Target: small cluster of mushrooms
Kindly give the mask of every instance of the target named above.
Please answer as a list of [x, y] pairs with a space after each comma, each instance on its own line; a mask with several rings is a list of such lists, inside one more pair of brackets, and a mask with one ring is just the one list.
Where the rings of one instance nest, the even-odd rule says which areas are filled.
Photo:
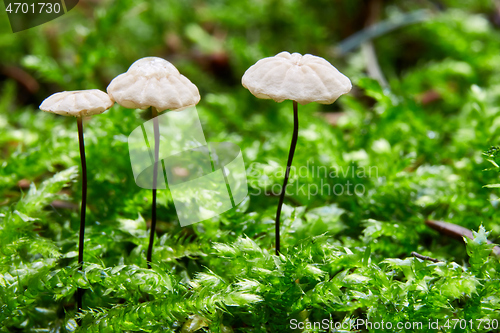
[[[150, 267], [156, 224], [156, 182], [159, 160], [159, 129], [157, 117], [159, 112], [166, 110], [180, 110], [197, 104], [200, 100], [200, 95], [196, 86], [184, 76], [169, 62], [161, 58], [153, 57], [145, 57], [134, 62], [127, 71], [113, 79], [107, 88], [107, 93], [96, 89], [76, 91], [65, 91], [54, 94], [43, 101], [39, 108], [44, 111], [77, 118], [77, 122], [82, 174], [82, 196], [78, 251], [79, 270], [83, 270], [84, 237], [87, 194], [87, 176], [82, 118], [102, 113], [112, 107], [115, 102], [126, 108], [135, 109], [151, 108], [153, 121], [155, 142], [152, 200], [152, 219], [147, 257], [148, 269]], [[280, 253], [280, 214], [298, 136], [298, 103], [305, 104], [312, 102], [331, 104], [340, 96], [350, 91], [351, 81], [323, 58], [307, 54], [303, 56], [297, 53], [281, 52], [275, 56], [262, 59], [248, 69], [243, 76], [242, 85], [258, 98], [272, 99], [278, 102], [293, 100], [294, 128], [284, 181], [280, 196], [276, 217], [276, 255]], [[76, 295], [78, 310], [82, 310], [82, 300], [83, 290], [78, 288]]]
[[[82, 175], [82, 197], [78, 252], [78, 261], [80, 270], [83, 270], [83, 261], [86, 205], [87, 197], [87, 176], [82, 117], [103, 113], [116, 102], [125, 108], [138, 109], [144, 109], [151, 108], [153, 120], [155, 141], [154, 154], [154, 167], [152, 197], [152, 220], [147, 257], [148, 268], [150, 268], [156, 225], [156, 180], [158, 172], [159, 140], [159, 126], [156, 118], [159, 112], [169, 109], [177, 110], [196, 105], [201, 98], [197, 87], [184, 76], [169, 62], [161, 58], [153, 57], [147, 57], [138, 60], [131, 65], [128, 71], [114, 78], [107, 88], [107, 93], [96, 89], [76, 91], [67, 91], [54, 94], [43, 101], [39, 108], [44, 111], [69, 116], [73, 116], [77, 118]], [[83, 290], [78, 287], [76, 296], [78, 309], [82, 308], [82, 302]]]

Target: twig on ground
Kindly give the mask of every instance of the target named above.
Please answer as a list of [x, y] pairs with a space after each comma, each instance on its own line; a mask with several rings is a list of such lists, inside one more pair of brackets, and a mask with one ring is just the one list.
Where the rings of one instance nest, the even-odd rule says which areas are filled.
[[[426, 225], [441, 233], [456, 239], [459, 240], [463, 240], [463, 237], [466, 237], [472, 240], [473, 238], [473, 234], [471, 230], [455, 224], [441, 221], [425, 220]], [[500, 247], [494, 245], [492, 251], [495, 255], [500, 256]], [[488, 240], [489, 245], [493, 243]]]
[[410, 254], [417, 258], [424, 260], [432, 261], [433, 262], [438, 263], [436, 262], [441, 262], [440, 260], [427, 256], [422, 255], [414, 251]]
[[399, 16], [388, 19], [369, 26], [360, 31], [359, 31], [345, 39], [336, 46], [335, 54], [342, 56], [362, 45], [366, 41], [382, 36], [401, 27], [425, 21], [432, 17], [432, 12], [426, 9], [422, 9], [403, 14]]

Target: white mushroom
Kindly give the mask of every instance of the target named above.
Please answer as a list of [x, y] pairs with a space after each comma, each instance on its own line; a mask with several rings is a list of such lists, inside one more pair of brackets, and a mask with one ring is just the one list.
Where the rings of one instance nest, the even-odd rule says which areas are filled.
[[154, 107], [159, 112], [169, 109], [175, 110], [198, 104], [200, 98], [199, 91], [195, 85], [178, 71], [176, 67], [169, 62], [161, 58], [155, 57], [147, 57], [138, 60], [131, 65], [127, 72], [121, 74], [112, 80], [107, 89], [108, 94], [119, 104], [127, 108], [140, 109], [145, 109], [149, 107]]
[[[87, 176], [83, 128], [82, 117], [87, 116], [94, 115], [102, 113], [111, 107], [114, 103], [112, 99], [105, 92], [95, 89], [90, 90], [70, 91], [66, 91], [53, 94], [43, 101], [39, 107], [43, 111], [66, 116], [72, 116], [77, 117], [77, 123], [79, 139], [79, 144], [82, 172], [82, 196], [79, 237], [78, 252], [78, 262], [80, 266], [80, 270], [83, 270], [84, 235], [85, 231], [85, 219], [87, 195]], [[77, 302], [78, 310], [82, 310], [82, 301], [83, 289], [77, 288]]]
[[275, 56], [262, 59], [248, 69], [242, 77], [242, 83], [245, 88], [249, 89], [252, 94], [259, 98], [268, 99], [272, 99], [278, 102], [289, 100], [295, 101], [303, 105], [312, 102], [317, 102], [323, 104], [331, 104], [342, 95], [348, 93], [352, 87], [350, 80], [327, 61], [323, 58], [308, 54], [303, 56], [298, 53], [281, 52]]
[[280, 251], [280, 217], [290, 170], [292, 163], [298, 136], [298, 103], [303, 104], [314, 102], [325, 104], [331, 104], [342, 95], [348, 93], [352, 87], [350, 80], [327, 61], [323, 58], [307, 54], [303, 56], [298, 53], [281, 52], [275, 56], [262, 59], [250, 67], [244, 74], [242, 78], [242, 85], [258, 98], [267, 99], [272, 99], [277, 102], [281, 102], [285, 100], [292, 100], [294, 113], [294, 129], [287, 163], [287, 167], [277, 209], [275, 226], [276, 256]]
[[66, 116], [73, 116], [77, 117], [88, 116], [102, 113], [111, 107], [114, 103], [109, 96], [109, 95], [102, 91], [97, 89], [90, 89], [92, 90], [67, 91], [56, 93], [50, 96], [43, 101], [39, 108], [44, 111]]
[[147, 57], [138, 60], [132, 64], [127, 71], [113, 79], [107, 88], [108, 94], [119, 104], [127, 108], [132, 108], [145, 109], [151, 106], [154, 129], [154, 139], [155, 137], [152, 200], [152, 219], [149, 244], [147, 254], [147, 258], [148, 268], [150, 268], [156, 223], [156, 187], [158, 174], [159, 154], [159, 126], [157, 116], [159, 112], [166, 110], [180, 110], [190, 106], [196, 105], [200, 100], [199, 92], [196, 86], [188, 79], [179, 72], [176, 67], [169, 62], [161, 58], [155, 57]]

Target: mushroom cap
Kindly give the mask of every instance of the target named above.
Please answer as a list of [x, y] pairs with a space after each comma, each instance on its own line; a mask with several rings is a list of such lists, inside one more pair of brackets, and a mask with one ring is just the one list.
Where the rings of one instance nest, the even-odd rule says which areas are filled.
[[200, 95], [198, 89], [193, 83], [179, 72], [176, 67], [169, 62], [161, 58], [155, 57], [147, 57], [138, 60], [131, 65], [127, 72], [119, 75], [113, 79], [107, 88], [108, 94], [119, 104], [127, 108], [139, 109], [143, 109], [153, 106], [159, 111], [169, 109], [179, 109], [195, 105], [200, 101]]
[[69, 91], [65, 91], [53, 94], [44, 100], [39, 107], [40, 109], [44, 111], [66, 116], [73, 116], [77, 117], [88, 116], [102, 113], [111, 107], [115, 102], [103, 91], [96, 89], [91, 89], [89, 90]]
[[280, 53], [273, 57], [270, 57], [259, 60], [246, 71], [242, 78], [242, 83], [245, 88], [249, 89], [252, 94], [259, 98], [268, 99], [272, 99], [277, 102], [281, 102], [285, 100], [292, 100], [302, 104], [306, 104], [312, 102], [317, 102], [323, 104], [331, 104], [342, 95], [347, 93], [352, 89], [351, 81], [326, 60], [320, 57], [308, 54], [303, 56], [298, 53], [291, 54], [285, 51]]

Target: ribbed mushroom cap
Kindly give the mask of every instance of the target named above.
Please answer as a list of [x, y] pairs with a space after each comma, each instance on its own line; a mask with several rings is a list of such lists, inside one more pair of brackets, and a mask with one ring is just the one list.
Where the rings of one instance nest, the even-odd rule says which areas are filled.
[[196, 105], [200, 99], [199, 91], [195, 85], [178, 71], [176, 67], [169, 62], [161, 58], [155, 57], [147, 57], [138, 60], [131, 65], [127, 72], [119, 75], [113, 79], [107, 88], [108, 94], [119, 104], [127, 108], [138, 108], [143, 109], [153, 106], [159, 111], [170, 109], [174, 110]]
[[262, 59], [258, 61], [246, 71], [242, 78], [242, 83], [245, 88], [249, 89], [252, 94], [259, 98], [268, 99], [272, 99], [277, 102], [281, 102], [285, 100], [292, 100], [302, 104], [306, 104], [312, 102], [317, 102], [323, 104], [331, 104], [342, 95], [349, 92], [352, 87], [350, 80], [327, 61], [323, 58], [307, 54], [303, 56], [298, 53], [281, 52], [275, 56]]
[[44, 111], [66, 116], [76, 116], [74, 117], [88, 116], [102, 113], [111, 107], [115, 102], [103, 91], [96, 89], [89, 89], [91, 90], [66, 91], [53, 94], [44, 100], [39, 107], [40, 109]]

